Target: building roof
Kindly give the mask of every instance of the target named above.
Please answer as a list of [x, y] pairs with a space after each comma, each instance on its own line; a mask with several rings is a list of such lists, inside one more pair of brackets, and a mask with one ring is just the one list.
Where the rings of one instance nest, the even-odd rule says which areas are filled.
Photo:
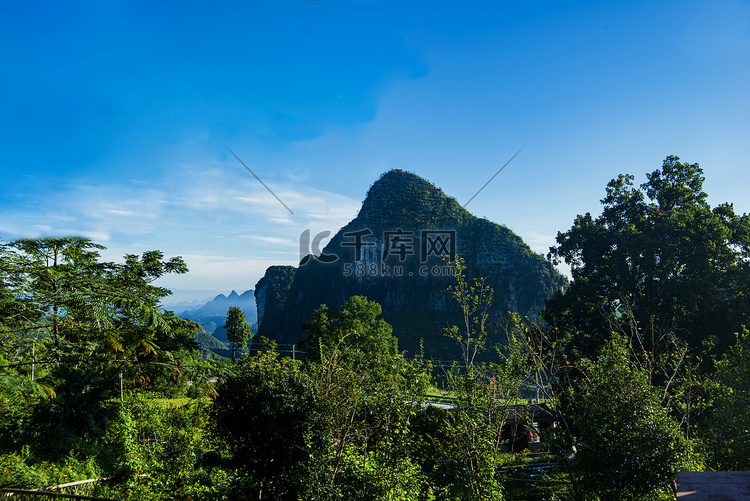
[[750, 501], [750, 472], [677, 472], [677, 498], [681, 501]]

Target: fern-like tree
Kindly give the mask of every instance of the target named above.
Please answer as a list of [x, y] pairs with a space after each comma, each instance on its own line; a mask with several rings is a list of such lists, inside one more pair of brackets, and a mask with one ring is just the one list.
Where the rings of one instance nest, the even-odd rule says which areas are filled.
[[[119, 374], [124, 373], [126, 381], [141, 381], [149, 384], [166, 374], [180, 374], [190, 351], [197, 348], [194, 339], [196, 324], [179, 318], [161, 308], [159, 303], [171, 291], [153, 285], [153, 281], [166, 274], [187, 272], [187, 268], [180, 257], [165, 260], [161, 251], [148, 251], [140, 255], [126, 255], [123, 264], [101, 261], [99, 252], [103, 247], [85, 238], [68, 237], [18, 241], [0, 245], [0, 401], [15, 401], [19, 395], [55, 396], [34, 406], [36, 418], [51, 426], [36, 428], [49, 431], [48, 439], [64, 441], [64, 437], [86, 435], [93, 430], [102, 403], [118, 390]], [[24, 425], [13, 435], [20, 441]]]

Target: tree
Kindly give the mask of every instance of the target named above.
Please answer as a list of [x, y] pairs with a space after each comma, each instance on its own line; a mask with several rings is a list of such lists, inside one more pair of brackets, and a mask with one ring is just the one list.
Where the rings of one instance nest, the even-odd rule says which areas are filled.
[[8, 331], [21, 334], [36, 333], [50, 339], [55, 347], [51, 350], [58, 363], [65, 357], [87, 362], [97, 359], [94, 355], [121, 353], [128, 357], [153, 354], [161, 349], [157, 343], [175, 341], [182, 347], [192, 348], [194, 344], [177, 327], [195, 327], [194, 323], [177, 318], [164, 312], [159, 305], [161, 299], [171, 294], [170, 290], [152, 285], [153, 281], [168, 273], [187, 273], [187, 267], [180, 257], [165, 260], [161, 251], [147, 251], [141, 256], [127, 254], [123, 264], [99, 261], [99, 253], [104, 247], [84, 238], [61, 238], [15, 241], [4, 249], [15, 257], [16, 263], [10, 272], [16, 273], [14, 279], [3, 277], [3, 283], [13, 283], [6, 297], [10, 297], [3, 313], [4, 323]]
[[345, 352], [335, 350], [323, 353], [324, 359], [306, 364], [309, 372], [316, 382], [320, 406], [314, 417], [313, 427], [319, 434], [317, 443], [309, 439], [308, 444], [312, 452], [305, 483], [307, 490], [305, 499], [423, 499], [427, 496], [420, 496], [426, 479], [418, 462], [413, 455], [415, 436], [411, 425], [424, 407], [424, 396], [430, 376], [419, 361], [408, 362], [400, 355], [392, 357], [389, 364], [355, 365], [345, 358]]
[[712, 407], [706, 415], [702, 431], [702, 435], [706, 448], [708, 466], [718, 470], [743, 471], [750, 469], [750, 434], [747, 429], [750, 418], [750, 332], [745, 328], [737, 337], [737, 341], [719, 362], [715, 382]]
[[493, 297], [493, 289], [485, 284], [485, 277], [475, 278], [471, 281], [466, 277], [466, 266], [464, 260], [457, 256], [455, 265], [456, 269], [456, 284], [448, 289], [449, 294], [457, 301], [461, 309], [463, 324], [463, 330], [456, 326], [452, 326], [445, 330], [446, 335], [457, 341], [461, 347], [464, 365], [467, 369], [472, 366], [477, 353], [483, 346], [487, 335], [486, 326]]
[[659, 491], [668, 493], [672, 488], [676, 471], [689, 470], [695, 467], [689, 442], [683, 437], [678, 424], [670, 417], [666, 408], [662, 407], [660, 394], [649, 384], [647, 372], [633, 363], [630, 355], [631, 347], [625, 338], [615, 335], [602, 346], [597, 362], [583, 361], [580, 367], [582, 375], [568, 393], [563, 411], [576, 439], [573, 472], [585, 491], [597, 495], [601, 500], [642, 499]]
[[545, 318], [550, 325], [566, 332], [573, 337], [573, 344], [581, 356], [594, 356], [612, 330], [612, 320], [622, 316], [626, 308], [640, 327], [650, 332], [645, 338], [646, 348], [658, 351], [680, 339], [694, 349], [712, 345], [720, 352], [728, 347], [735, 332], [750, 319], [750, 296], [744, 291], [750, 279], [750, 216], [735, 214], [731, 204], [722, 204], [712, 209], [702, 188], [704, 176], [698, 164], [681, 163], [677, 156], [668, 156], [661, 168], [647, 175], [647, 182], [635, 188], [632, 175], [621, 175], [607, 185], [602, 214], [595, 219], [590, 213], [577, 217], [571, 229], [557, 235], [557, 246], [550, 249], [549, 257], [557, 264], [564, 261], [571, 266], [572, 282], [565, 292], [548, 301]]
[[231, 355], [232, 363], [235, 363], [235, 351], [237, 346], [246, 347], [248, 339], [252, 336], [251, 327], [246, 323], [245, 314], [239, 307], [230, 307], [228, 310], [226, 322], [224, 326], [227, 332], [227, 338], [232, 344], [232, 350]]
[[471, 280], [466, 276], [466, 267], [462, 258], [456, 257], [456, 284], [447, 290], [458, 303], [462, 314], [463, 325], [446, 328], [444, 333], [459, 343], [464, 365], [456, 365], [447, 373], [448, 387], [455, 397], [454, 407], [440, 421], [431, 448], [436, 459], [431, 460], [429, 469], [439, 491], [450, 499], [458, 498], [479, 501], [502, 499], [502, 482], [498, 473], [504, 453], [503, 429], [512, 411], [510, 406], [504, 405], [518, 398], [520, 385], [528, 375], [529, 367], [523, 344], [511, 331], [503, 352], [498, 352], [501, 363], [475, 364], [475, 358], [487, 337], [486, 325], [493, 298], [493, 292], [482, 277]]
[[103, 422], [107, 415], [103, 411], [104, 401], [120, 388], [117, 382], [121, 373], [126, 375], [126, 381], [138, 380], [148, 384], [168, 374], [180, 374], [192, 350], [197, 348], [194, 339], [196, 325], [162, 310], [158, 303], [171, 292], [151, 283], [167, 273], [184, 273], [188, 270], [180, 257], [165, 260], [161, 251], [147, 251], [140, 256], [128, 254], [121, 264], [100, 261], [99, 251], [104, 247], [84, 238], [71, 237], [18, 241], [0, 246], [0, 253], [4, 258], [0, 267], [0, 341], [0, 399], [12, 400], [7, 391], [20, 387], [16, 382], [19, 377], [31, 378], [32, 366], [34, 382], [44, 385], [52, 400], [40, 403], [33, 401], [37, 418], [48, 421], [53, 415], [56, 427], [46, 429], [49, 439], [73, 438], [99, 431], [89, 424]]
[[243, 359], [236, 374], [221, 384], [218, 389], [218, 395], [210, 409], [212, 436], [229, 451], [235, 466], [248, 472], [246, 491], [240, 499], [298, 499], [298, 492], [303, 487], [301, 481], [306, 461], [309, 456], [306, 441], [319, 403], [312, 378], [300, 369], [300, 362], [287, 359], [279, 360], [274, 352], [263, 352], [254, 357]]
[[376, 318], [383, 312], [379, 303], [369, 301], [365, 296], [351, 296], [338, 312], [331, 311], [326, 305], [322, 305], [316, 310], [311, 319], [303, 324], [303, 333], [300, 343], [300, 349], [307, 351], [307, 357], [311, 360], [318, 361], [337, 350], [342, 353], [345, 359], [353, 363], [368, 363], [390, 359], [397, 354], [397, 340], [392, 334], [391, 326], [381, 319]]

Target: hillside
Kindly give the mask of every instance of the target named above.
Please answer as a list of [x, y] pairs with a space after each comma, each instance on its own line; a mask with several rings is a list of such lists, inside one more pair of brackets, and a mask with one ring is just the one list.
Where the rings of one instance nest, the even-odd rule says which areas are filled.
[[455, 346], [443, 334], [443, 329], [460, 321], [458, 309], [446, 291], [455, 281], [451, 260], [460, 255], [466, 262], [469, 275], [486, 277], [496, 294], [492, 314], [490, 346], [502, 346], [508, 311], [532, 316], [544, 308], [544, 302], [568, 282], [543, 256], [533, 252], [520, 237], [504, 226], [474, 216], [435, 186], [414, 174], [399, 170], [386, 173], [372, 185], [357, 217], [336, 233], [319, 257], [304, 259], [296, 270], [290, 267], [285, 270], [286, 281], [278, 279], [279, 267], [271, 267], [255, 288], [258, 305], [259, 333], [281, 343], [295, 343], [300, 337], [302, 324], [321, 303], [337, 310], [351, 295], [363, 295], [383, 305], [383, 318], [392, 325], [401, 350], [418, 351], [420, 339], [424, 339], [426, 355], [438, 358], [450, 358]]

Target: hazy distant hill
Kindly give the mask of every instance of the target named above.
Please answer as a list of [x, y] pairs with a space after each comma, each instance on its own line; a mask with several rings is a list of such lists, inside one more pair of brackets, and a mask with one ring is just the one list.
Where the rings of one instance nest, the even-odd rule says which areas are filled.
[[256, 329], [255, 325], [257, 317], [254, 290], [247, 290], [240, 296], [234, 289], [229, 295], [219, 294], [211, 300], [193, 308], [178, 312], [174, 310], [179, 317], [195, 321], [203, 327], [208, 335], [213, 336], [214, 341], [205, 335], [199, 335], [197, 341], [206, 349], [226, 349], [226, 332], [223, 326], [226, 320], [227, 311], [231, 307], [238, 307], [245, 313], [247, 322], [253, 327], [253, 333]]
[[163, 303], [163, 307], [174, 312], [181, 312], [200, 308], [202, 306], [208, 302], [212, 301], [213, 296], [198, 300], [186, 301], [182, 301], [175, 303]]
[[485, 277], [494, 291], [490, 344], [496, 346], [504, 343], [504, 326], [509, 312], [533, 315], [543, 309], [545, 301], [566, 284], [566, 280], [545, 257], [532, 251], [521, 238], [506, 227], [473, 215], [441, 190], [418, 176], [401, 170], [394, 170], [386, 173], [372, 185], [357, 217], [334, 235], [318, 258], [303, 260], [299, 268], [272, 266], [254, 288], [260, 317], [259, 334], [283, 343], [295, 343], [299, 339], [302, 324], [323, 303], [336, 310], [352, 295], [363, 295], [382, 304], [384, 319], [392, 325], [401, 350], [417, 351], [422, 338], [427, 357], [451, 357], [455, 352], [454, 342], [443, 335], [443, 328], [461, 323], [457, 304], [445, 291], [456, 282], [445, 259], [457, 254], [465, 259], [469, 275]]

